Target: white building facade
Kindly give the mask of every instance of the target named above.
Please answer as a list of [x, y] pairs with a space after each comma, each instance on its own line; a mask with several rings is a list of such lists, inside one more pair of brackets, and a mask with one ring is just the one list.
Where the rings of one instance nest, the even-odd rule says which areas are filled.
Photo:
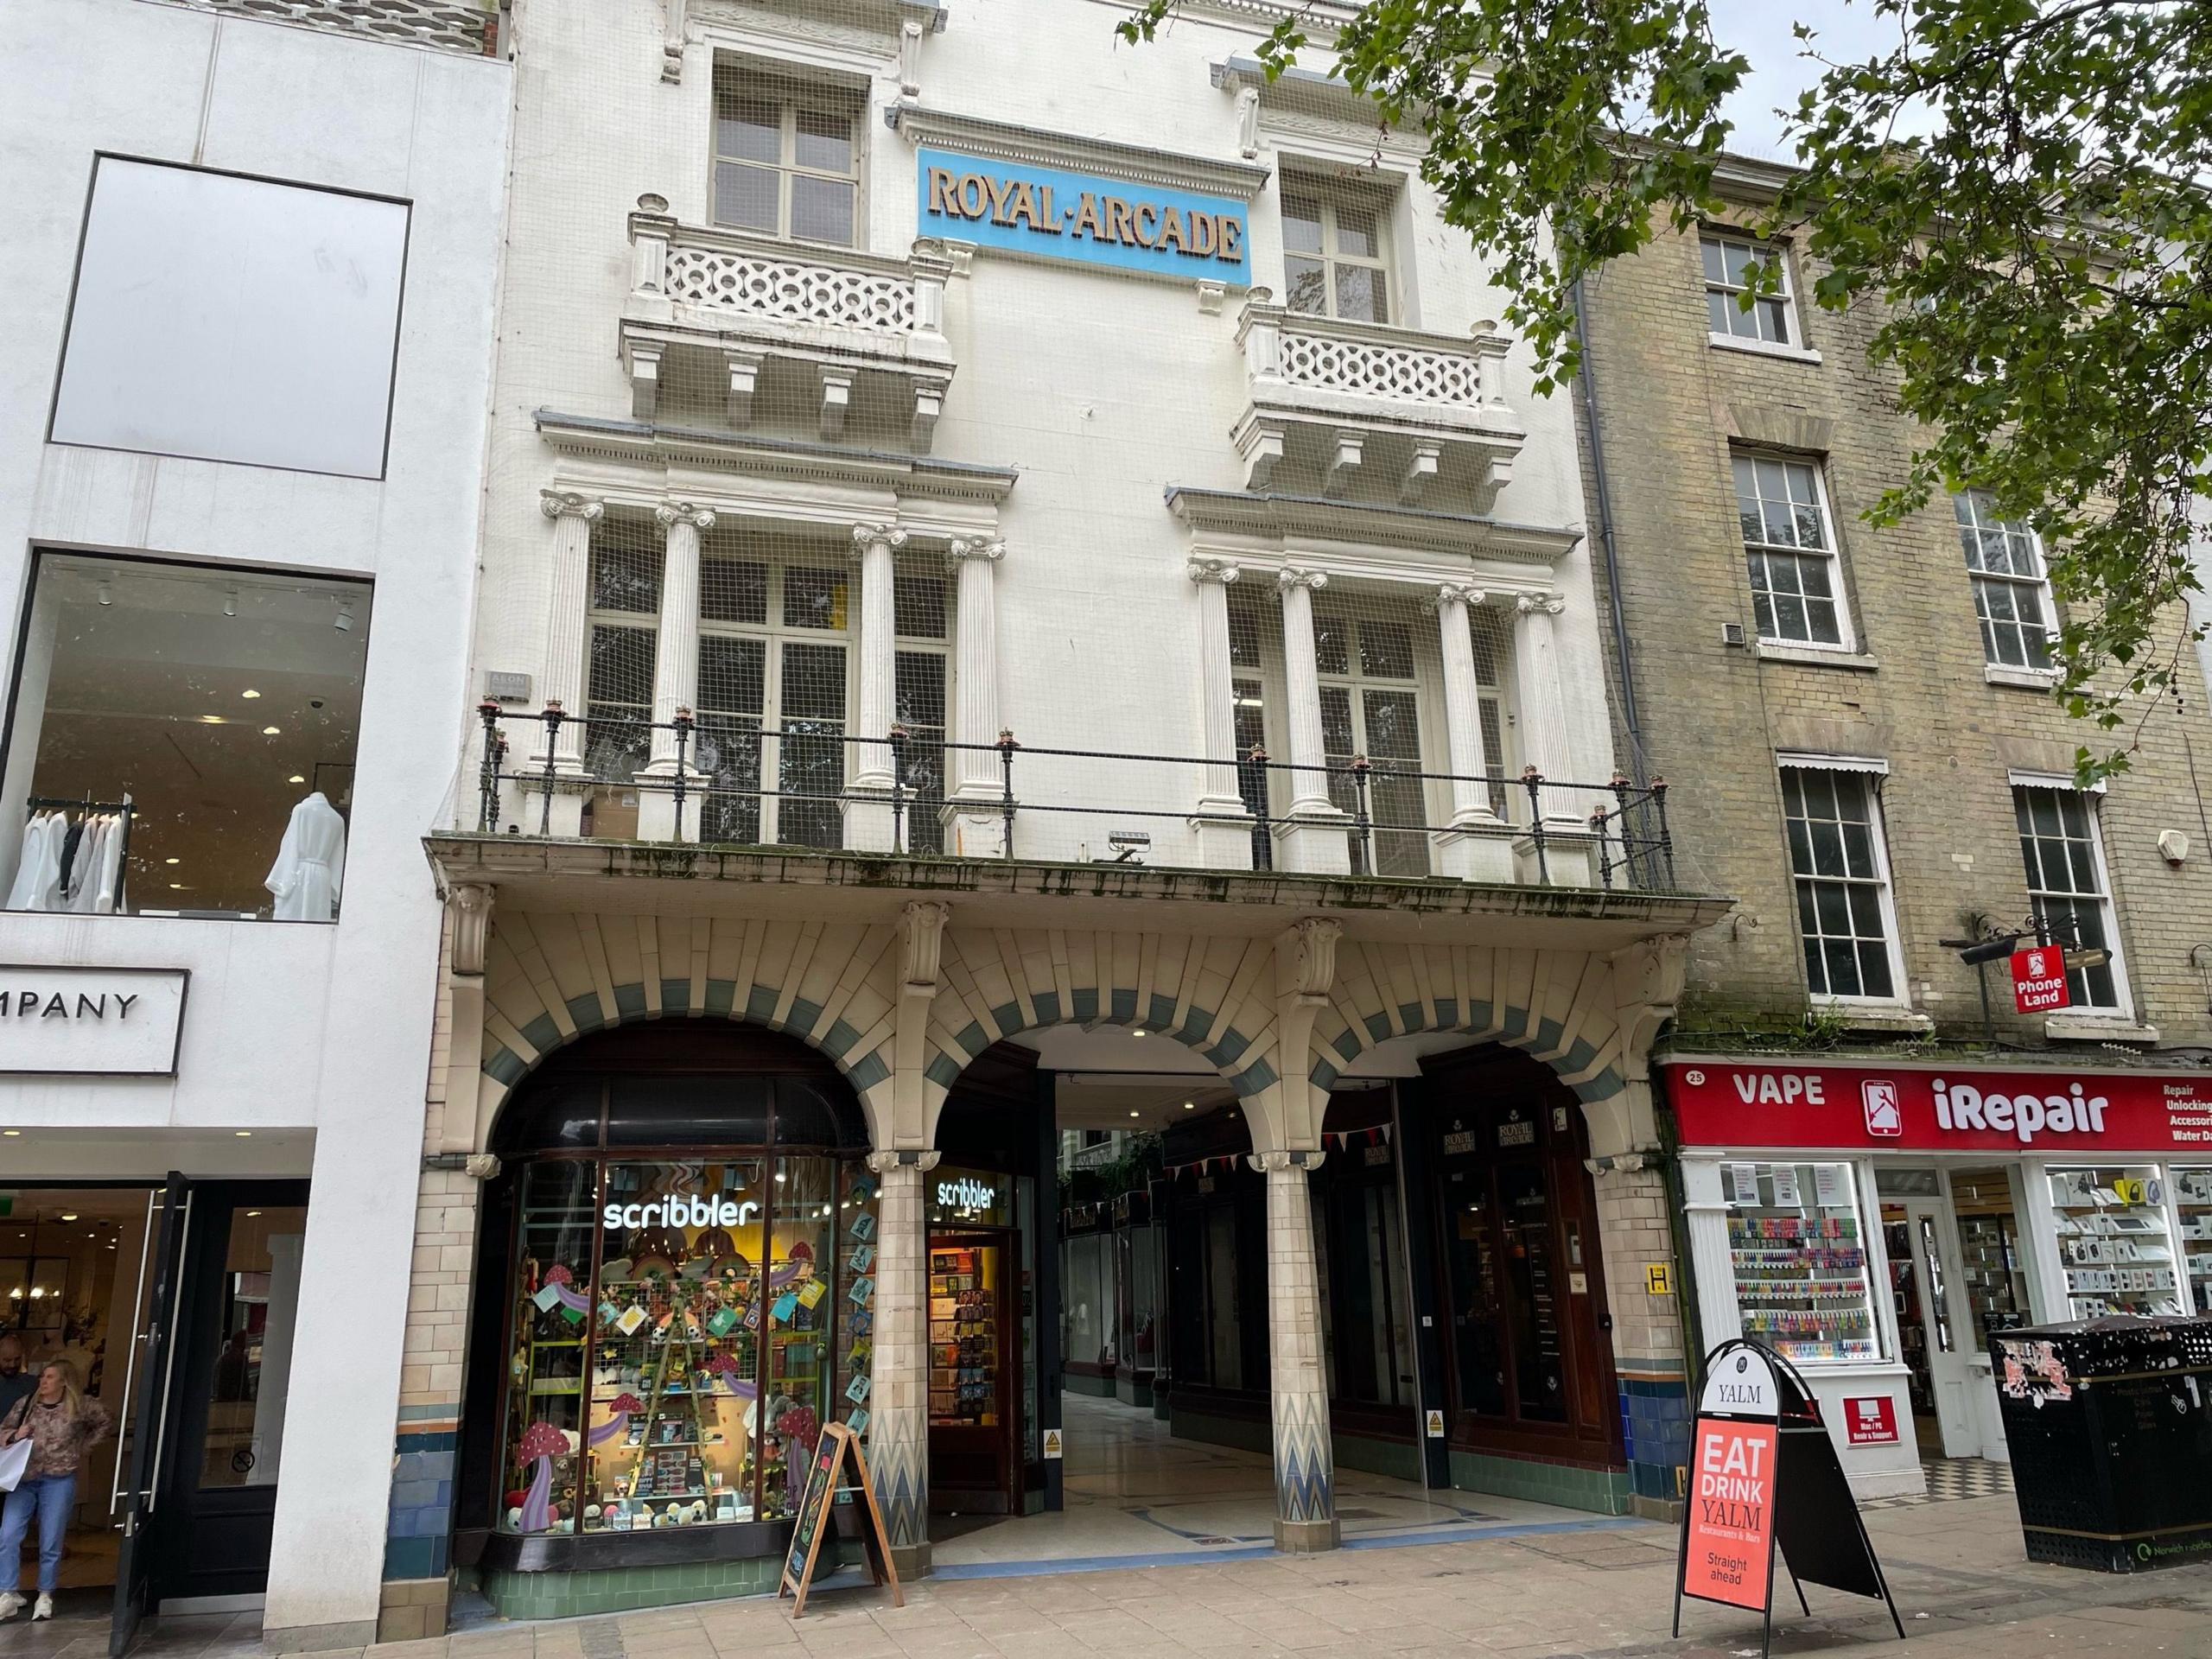
[[0, 931], [12, 1014], [0, 1052], [0, 1244], [8, 1321], [36, 1357], [67, 1357], [123, 1427], [80, 1479], [71, 1548], [96, 1578], [102, 1535], [121, 1539], [119, 1639], [145, 1610], [261, 1607], [271, 1643], [289, 1649], [363, 1642], [378, 1616], [416, 1201], [440, 907], [419, 845], [448, 790], [467, 657], [512, 87], [493, 13], [465, 4], [359, 7], [25, 0], [0, 16], [0, 157], [12, 219], [0, 264], [10, 326], [0, 347], [0, 590], [10, 684]]
[[[1160, 1224], [1247, 1240], [1243, 1325], [1138, 1380], [1182, 1434], [1272, 1447], [1283, 1548], [1332, 1548], [1338, 1459], [1617, 1510], [1671, 1497], [1675, 1452], [1625, 1430], [1679, 1407], [1683, 1363], [1673, 1299], [1639, 1265], [1669, 1252], [1643, 1055], [1679, 985], [1681, 938], [1726, 906], [1684, 893], [1664, 833], [1664, 790], [1616, 775], [1571, 415], [1532, 394], [1529, 353], [1497, 327], [1501, 300], [1417, 175], [1419, 150], [1318, 71], [1268, 81], [1251, 56], [1271, 7], [1197, 4], [1154, 47], [1117, 46], [1110, 3], [518, 3], [516, 147], [470, 691], [478, 715], [431, 857], [448, 897], [393, 1531], [436, 1540], [432, 1571], [385, 1584], [387, 1636], [442, 1630], [450, 1568], [517, 1617], [770, 1588], [791, 1529], [786, 1478], [833, 1416], [862, 1435], [902, 1566], [926, 1571], [932, 1496], [1015, 1514], [1057, 1504], [1058, 1389], [1101, 1369], [1056, 1351], [1059, 1208], [1035, 1148], [1121, 1087], [1154, 1090], [1181, 1185], [1154, 1188]], [[1353, 1411], [1335, 1375], [1316, 1238], [1332, 1151], [1353, 1134], [1396, 1147], [1427, 1216], [1458, 1180], [1519, 1211], [1551, 1278], [1495, 1294], [1496, 1329], [1403, 1337], [1380, 1396]], [[1393, 1230], [1443, 1305], [1491, 1268], [1502, 1236], [1432, 1221]], [[1223, 1331], [1219, 1286], [1185, 1295], [1192, 1332]], [[967, 1360], [1005, 1318], [1005, 1377]], [[453, 1452], [448, 1491], [407, 1461]]]

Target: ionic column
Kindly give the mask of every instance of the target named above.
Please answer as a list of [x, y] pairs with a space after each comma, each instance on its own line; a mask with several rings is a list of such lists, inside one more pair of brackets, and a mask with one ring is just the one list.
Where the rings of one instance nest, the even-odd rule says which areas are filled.
[[997, 647], [995, 614], [995, 570], [1005, 554], [1005, 543], [999, 538], [957, 537], [949, 542], [946, 567], [957, 573], [953, 709], [950, 735], [954, 743], [986, 747], [956, 750], [950, 770], [954, 798], [995, 799], [999, 793], [998, 765], [987, 747], [998, 741], [1001, 725], [997, 693]]
[[880, 1178], [872, 1381], [867, 1455], [897, 1567], [902, 1577], [917, 1575], [928, 1567], [928, 1363], [924, 1175], [938, 1165], [938, 1153], [870, 1153], [868, 1165]]
[[1241, 575], [1236, 566], [1223, 558], [1199, 557], [1190, 560], [1186, 571], [1198, 593], [1203, 753], [1209, 763], [1203, 768], [1195, 828], [1202, 864], [1208, 868], [1249, 868], [1252, 861], [1249, 812], [1237, 787], [1233, 671], [1225, 588]]
[[[1524, 760], [1548, 780], [1588, 782], [1576, 778], [1570, 743], [1566, 698], [1556, 649], [1554, 619], [1566, 609], [1566, 599], [1556, 594], [1522, 594], [1516, 601], [1515, 658]], [[1545, 790], [1541, 810], [1547, 821], [1584, 828], [1564, 790]]]
[[1329, 800], [1317, 660], [1313, 627], [1312, 594], [1327, 584], [1325, 573], [1287, 567], [1278, 573], [1284, 638], [1286, 690], [1292, 800], [1286, 817], [1276, 828], [1286, 869], [1311, 873], [1344, 874], [1350, 870], [1350, 851], [1344, 814]]
[[1340, 1540], [1333, 1499], [1333, 1452], [1321, 1339], [1320, 1314], [1307, 1172], [1323, 1161], [1320, 1151], [1254, 1154], [1250, 1160], [1267, 1178], [1267, 1270], [1270, 1351], [1270, 1400], [1277, 1509], [1274, 1530], [1278, 1550], [1315, 1551], [1336, 1548]]
[[715, 523], [715, 513], [690, 503], [671, 501], [658, 506], [655, 516], [665, 531], [653, 690], [651, 771], [672, 772], [677, 757], [674, 733], [667, 728], [678, 709], [691, 710], [696, 703], [701, 534]]
[[[541, 512], [552, 522], [553, 548], [550, 568], [550, 615], [541, 691], [544, 704], [558, 703], [567, 716], [555, 743], [554, 762], [558, 771], [582, 771], [583, 726], [586, 711], [589, 589], [589, 549], [591, 529], [603, 516], [604, 502], [572, 492], [541, 490]], [[542, 727], [532, 760], [542, 766], [545, 758]]]
[[889, 791], [894, 781], [896, 766], [887, 739], [895, 718], [895, 553], [906, 541], [906, 531], [889, 524], [861, 524], [853, 527], [854, 556], [860, 567], [857, 707], [850, 730], [861, 740], [855, 790]]

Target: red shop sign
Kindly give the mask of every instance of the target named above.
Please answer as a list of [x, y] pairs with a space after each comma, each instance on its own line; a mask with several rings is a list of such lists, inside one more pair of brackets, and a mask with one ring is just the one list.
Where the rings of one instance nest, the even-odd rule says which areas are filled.
[[1886, 1395], [1847, 1398], [1845, 1402], [1845, 1426], [1849, 1445], [1896, 1444], [1898, 1437], [1892, 1398]]
[[2056, 1066], [2009, 1071], [1802, 1065], [1782, 1062], [1668, 1062], [1662, 1069], [1684, 1145], [1852, 1149], [1882, 1147], [1932, 1150], [2105, 1151], [2212, 1155], [2212, 1072], [2167, 1074], [2078, 1071]]
[[2062, 948], [2056, 945], [2035, 946], [2014, 951], [2010, 958], [2017, 1013], [2030, 1014], [2062, 1009], [2070, 1005], [2070, 995]]

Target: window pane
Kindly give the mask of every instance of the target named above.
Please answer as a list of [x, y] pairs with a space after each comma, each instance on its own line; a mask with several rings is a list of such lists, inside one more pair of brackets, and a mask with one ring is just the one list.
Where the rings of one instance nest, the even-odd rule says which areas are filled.
[[232, 1211], [218, 1302], [221, 1339], [209, 1389], [207, 1426], [197, 1470], [197, 1484], [204, 1488], [271, 1487], [276, 1484], [299, 1299], [301, 1255], [307, 1212], [305, 1207]]
[[701, 567], [701, 614], [703, 620], [759, 625], [766, 621], [767, 566], [755, 563], [711, 557], [702, 560]]
[[512, 1353], [506, 1387], [505, 1454], [500, 1490], [510, 1494], [496, 1510], [500, 1530], [537, 1534], [554, 1530], [558, 1512], [576, 1516], [585, 1446], [588, 1343], [594, 1246], [598, 1231], [594, 1212], [596, 1165], [586, 1162], [550, 1160], [526, 1169], [517, 1232], [515, 1298], [509, 1324]]
[[1336, 209], [1336, 252], [1357, 257], [1376, 258], [1380, 257], [1378, 214], [1373, 208], [1340, 205]]
[[773, 170], [727, 162], [719, 163], [716, 169], [715, 219], [720, 224], [775, 235], [779, 230], [778, 207], [779, 175]]
[[1368, 677], [1405, 680], [1414, 678], [1414, 651], [1411, 626], [1400, 622], [1370, 619], [1361, 621], [1358, 630], [1362, 675]]
[[782, 710], [785, 724], [798, 721], [842, 721], [845, 712], [845, 653], [842, 646], [791, 644], [783, 645]]
[[791, 235], [798, 238], [849, 247], [853, 242], [855, 186], [849, 182], [824, 180], [804, 175], [792, 175], [791, 181], [792, 194]]
[[656, 550], [634, 544], [595, 539], [591, 548], [592, 610], [655, 615], [659, 607], [662, 555]]
[[[1367, 690], [1361, 695], [1365, 718], [1365, 752], [1375, 762], [1393, 761], [1416, 770], [1421, 758], [1418, 719], [1414, 693]], [[1420, 823], [1418, 815], [1401, 822]]]
[[1326, 312], [1326, 283], [1324, 265], [1319, 259], [1294, 257], [1286, 257], [1287, 287], [1287, 305], [1292, 312], [1318, 315]]
[[895, 630], [900, 637], [939, 639], [947, 638], [948, 581], [941, 575], [900, 573], [894, 577]]
[[1345, 674], [1350, 672], [1351, 652], [1348, 620], [1339, 614], [1316, 609], [1313, 620], [1318, 671], [1325, 674]]
[[718, 99], [717, 154], [721, 156], [774, 163], [781, 160], [780, 142], [781, 109], [773, 100], [724, 94]]
[[1751, 245], [1738, 243], [1725, 244], [1728, 281], [1732, 284], [1740, 287], [1750, 285], [1751, 279], [1751, 267], [1758, 262], [1758, 251]]
[[786, 569], [784, 574], [783, 623], [787, 626], [842, 631], [847, 626], [847, 582], [845, 571], [832, 569], [798, 567]]
[[[1352, 718], [1350, 689], [1339, 686], [1324, 686], [1319, 689], [1325, 752], [1332, 758], [1343, 760], [1356, 753], [1357, 746]], [[1299, 780], [1301, 785], [1307, 780], [1302, 776]]]
[[1788, 343], [1789, 338], [1784, 302], [1777, 299], [1760, 299], [1756, 304], [1753, 314], [1758, 327], [1758, 338], [1771, 343]]
[[1373, 268], [1340, 264], [1335, 267], [1336, 281], [1337, 315], [1350, 320], [1385, 322], [1389, 320], [1382, 274]]
[[1721, 284], [1727, 282], [1721, 245], [1715, 239], [1708, 238], [1701, 240], [1700, 248], [1704, 276], [1708, 284]]
[[764, 707], [766, 641], [709, 635], [701, 639], [698, 675], [698, 707], [702, 712], [760, 714]]
[[1323, 251], [1321, 215], [1319, 204], [1312, 199], [1286, 195], [1283, 203], [1283, 245], [1287, 252], [1319, 254]]
[[795, 162], [799, 167], [821, 171], [849, 174], [854, 171], [853, 119], [846, 113], [799, 108], [796, 112]]
[[1731, 324], [1729, 314], [1732, 308], [1730, 299], [1725, 293], [1709, 289], [1707, 296], [1708, 308], [1708, 324], [1710, 332], [1725, 334], [1730, 332]]

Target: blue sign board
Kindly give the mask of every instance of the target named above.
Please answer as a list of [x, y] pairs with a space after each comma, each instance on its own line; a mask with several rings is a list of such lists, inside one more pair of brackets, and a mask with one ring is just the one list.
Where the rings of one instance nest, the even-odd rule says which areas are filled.
[[1232, 285], [1249, 284], [1247, 204], [1231, 198], [1138, 183], [1099, 175], [971, 156], [925, 145], [917, 151], [919, 233], [969, 242], [982, 247], [1187, 279], [1208, 279]]

